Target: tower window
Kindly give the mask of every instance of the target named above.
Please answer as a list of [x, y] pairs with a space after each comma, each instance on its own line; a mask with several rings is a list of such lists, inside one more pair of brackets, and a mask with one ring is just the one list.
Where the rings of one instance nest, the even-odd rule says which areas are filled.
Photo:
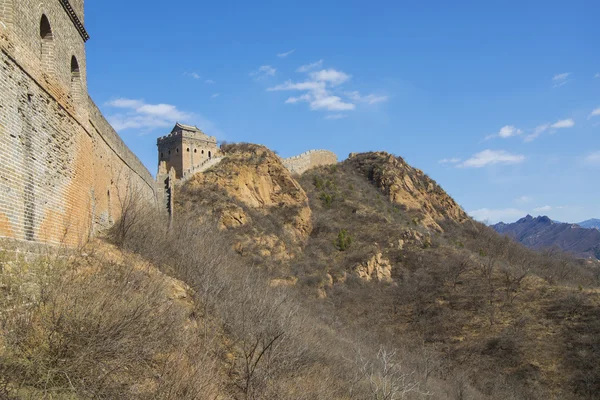
[[161, 159], [162, 158], [164, 157], [164, 153], [162, 151], [160, 154]]
[[187, 148], [187, 152], [190, 152], [190, 150], [191, 149]]
[[176, 153], [180, 152], [179, 151], [178, 147], [177, 149], [176, 147]]
[[197, 149], [194, 149], [194, 153], [197, 153]]
[[80, 99], [81, 83], [81, 77], [79, 65], [76, 57], [72, 55], [71, 62], [71, 93], [74, 101], [76, 102]]
[[201, 154], [204, 154], [204, 150], [203, 151], [202, 149]]
[[42, 15], [40, 22], [41, 53], [41, 57], [42, 65], [44, 69], [48, 74], [54, 71], [53, 59], [54, 55], [54, 47], [53, 34], [51, 26], [49, 21], [46, 15]]
[[40, 35], [41, 39], [45, 41], [49, 41], [53, 40], [53, 36], [51, 26], [48, 19], [46, 15], [42, 15], [40, 23]]

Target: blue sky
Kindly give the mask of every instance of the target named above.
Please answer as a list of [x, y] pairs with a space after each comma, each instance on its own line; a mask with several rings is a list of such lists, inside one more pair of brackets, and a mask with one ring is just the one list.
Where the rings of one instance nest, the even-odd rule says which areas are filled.
[[382, 150], [395, 154], [430, 175], [474, 217], [491, 222], [515, 220], [528, 213], [573, 222], [600, 216], [600, 42], [600, 1], [269, 1], [167, 2], [151, 0], [86, 1], [86, 26], [92, 37], [87, 46], [89, 92], [122, 137], [153, 174], [156, 170], [156, 138], [168, 133], [176, 121], [194, 124], [221, 140], [261, 143], [287, 157], [315, 148], [332, 149], [342, 160], [351, 152]]

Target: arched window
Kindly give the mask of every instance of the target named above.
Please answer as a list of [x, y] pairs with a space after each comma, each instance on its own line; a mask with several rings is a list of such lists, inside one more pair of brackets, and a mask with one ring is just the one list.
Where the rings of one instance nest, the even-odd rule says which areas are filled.
[[160, 154], [161, 159], [162, 158], [164, 158], [164, 154], [162, 151]]
[[190, 152], [190, 148], [187, 148], [187, 152]]
[[40, 22], [41, 53], [41, 58], [42, 66], [45, 72], [50, 73], [54, 72], [54, 41], [52, 29], [49, 21], [46, 15], [42, 15]]
[[202, 150], [201, 152], [202, 156], [204, 154], [204, 150]]
[[197, 153], [197, 149], [194, 149], [194, 153]]
[[76, 57], [72, 55], [71, 62], [71, 94], [74, 101], [77, 105], [80, 99], [81, 89], [81, 76], [80, 71], [79, 64]]
[[208, 151], [208, 158], [211, 158], [211, 151]]

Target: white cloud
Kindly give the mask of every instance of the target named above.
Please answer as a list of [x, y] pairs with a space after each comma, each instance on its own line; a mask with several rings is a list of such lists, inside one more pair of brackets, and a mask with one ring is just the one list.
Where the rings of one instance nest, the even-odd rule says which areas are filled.
[[484, 222], [492, 223], [496, 223], [501, 221], [508, 222], [519, 219], [520, 218], [527, 214], [525, 211], [513, 208], [499, 209], [493, 209], [484, 208], [468, 212], [474, 219]]
[[204, 83], [209, 84], [214, 84], [215, 82], [214, 80], [208, 79], [204, 81], [206, 82]]
[[523, 132], [522, 130], [515, 127], [516, 126], [509, 125], [505, 125], [500, 129], [498, 133], [486, 136], [486, 140], [491, 139], [495, 137], [505, 138], [509, 138], [515, 136], [521, 135]]
[[600, 165], [600, 151], [596, 151], [591, 153], [584, 157], [584, 161], [586, 164], [593, 165]]
[[524, 140], [526, 142], [530, 142], [534, 140], [538, 137], [549, 128], [550, 128], [550, 124], [548, 122], [547, 124], [543, 124], [536, 127], [533, 132], [525, 137]]
[[325, 115], [325, 119], [332, 120], [336, 120], [345, 118], [348, 116], [345, 114], [341, 114], [337, 113], [339, 114], [330, 114], [326, 116]]
[[563, 85], [570, 81], [568, 79], [571, 74], [569, 71], [568, 73], [564, 73], [556, 74], [552, 79], [555, 88]]
[[575, 122], [571, 119], [566, 119], [564, 120], [560, 120], [551, 125], [551, 128], [557, 129], [566, 128], [570, 128], [574, 126], [575, 124]]
[[308, 102], [311, 100], [311, 96], [307, 94], [296, 97], [290, 97], [284, 102], [287, 104], [293, 104], [304, 101], [307, 102]]
[[369, 104], [374, 104], [387, 101], [389, 97], [387, 96], [382, 96], [384, 95], [379, 96], [374, 94], [370, 94], [362, 97], [358, 91], [353, 91], [351, 92], [346, 92], [345, 94], [352, 100], [356, 102], [361, 102]]
[[481, 168], [489, 165], [502, 164], [506, 165], [522, 163], [525, 160], [525, 156], [517, 154], [512, 154], [502, 150], [491, 150], [487, 149], [474, 155], [469, 159], [460, 164], [459, 167], [468, 168]]
[[193, 119], [198, 119], [193, 114], [181, 111], [176, 106], [168, 104], [148, 104], [141, 100], [121, 98], [117, 98], [106, 103], [106, 106], [122, 110], [122, 111], [108, 116], [109, 121], [115, 130], [122, 131], [129, 129], [140, 129], [149, 131], [158, 128], [170, 128], [178, 121], [189, 123]]
[[326, 82], [331, 84], [335, 86], [339, 85], [345, 82], [351, 78], [351, 76], [341, 71], [338, 71], [334, 69], [325, 69], [320, 71], [312, 72], [310, 74], [311, 79], [318, 82]]
[[315, 62], [300, 66], [296, 71], [299, 72], [307, 72], [314, 69], [322, 67], [323, 61], [322, 59]]
[[185, 72], [184, 75], [195, 79], [200, 79], [201, 77], [198, 73], [194, 72]]
[[276, 72], [276, 68], [273, 67], [269, 65], [263, 65], [258, 68], [258, 70], [251, 72], [250, 75], [251, 76], [255, 77], [256, 81], [270, 76], [274, 76]]
[[596, 73], [594, 76], [594, 78], [600, 78], [600, 73]]
[[316, 96], [310, 103], [310, 108], [313, 110], [320, 110], [322, 109], [332, 111], [340, 111], [355, 110], [355, 104], [343, 102], [341, 98], [337, 96], [327, 95], [323, 96]]
[[267, 89], [269, 91], [290, 91], [295, 90], [308, 92], [300, 96], [288, 98], [285, 102], [287, 104], [294, 104], [300, 102], [308, 102], [311, 110], [346, 111], [355, 109], [355, 105], [351, 103], [343, 101], [341, 97], [335, 95], [328, 89], [328, 85], [333, 86], [339, 85], [351, 77], [343, 72], [331, 69], [310, 73], [310, 80], [302, 82], [293, 82], [289, 80], [283, 83]]
[[213, 93], [215, 94], [211, 95], [211, 98], [216, 98], [220, 96], [220, 93]]
[[325, 83], [321, 82], [308, 81], [295, 83], [289, 80], [281, 84], [277, 85], [273, 87], [267, 89], [267, 91], [284, 91], [293, 90], [306, 91], [304, 90], [311, 91], [325, 91], [325, 87], [326, 87]]
[[438, 163], [443, 164], [455, 164], [460, 162], [462, 160], [459, 158], [446, 158], [439, 160]]
[[531, 197], [527, 196], [522, 196], [514, 200], [514, 202], [522, 204], [531, 202], [533, 199]]
[[281, 58], [285, 58], [295, 52], [296, 49], [294, 49], [289, 51], [277, 54], [277, 57]]
[[534, 212], [546, 212], [552, 210], [552, 207], [548, 205], [543, 206], [539, 207], [533, 209]]
[[588, 118], [594, 117], [596, 116], [600, 116], [600, 107], [595, 109], [590, 113], [590, 114]]

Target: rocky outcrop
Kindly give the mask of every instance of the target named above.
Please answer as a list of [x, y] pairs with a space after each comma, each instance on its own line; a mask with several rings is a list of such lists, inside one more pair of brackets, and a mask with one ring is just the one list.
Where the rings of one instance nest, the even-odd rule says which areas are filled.
[[[198, 197], [203, 197], [206, 192], [221, 192], [225, 195], [212, 201], [204, 201], [203, 206], [207, 206], [217, 215], [221, 229], [233, 229], [247, 226], [245, 233], [239, 239], [235, 247], [238, 252], [246, 254], [253, 250], [265, 257], [274, 257], [280, 259], [288, 259], [306, 240], [312, 230], [312, 216], [306, 193], [282, 163], [280, 158], [264, 146], [248, 144], [225, 145], [223, 160], [211, 169], [195, 175], [184, 184], [181, 204], [190, 204], [184, 198], [193, 193]], [[266, 226], [270, 216], [275, 213], [281, 218], [270, 218], [271, 226]], [[195, 199], [201, 203], [203, 199]]]
[[384, 258], [382, 253], [377, 253], [368, 260], [355, 268], [355, 272], [358, 277], [367, 281], [386, 282], [392, 282], [392, 267], [391, 263], [388, 259]]
[[363, 174], [395, 203], [408, 211], [413, 211], [416, 216], [413, 222], [422, 225], [431, 230], [441, 232], [441, 222], [450, 221], [461, 223], [469, 219], [467, 215], [457, 203], [434, 181], [421, 171], [410, 166], [403, 159], [384, 152], [373, 152], [369, 153], [354, 154], [345, 162], [353, 167]]

